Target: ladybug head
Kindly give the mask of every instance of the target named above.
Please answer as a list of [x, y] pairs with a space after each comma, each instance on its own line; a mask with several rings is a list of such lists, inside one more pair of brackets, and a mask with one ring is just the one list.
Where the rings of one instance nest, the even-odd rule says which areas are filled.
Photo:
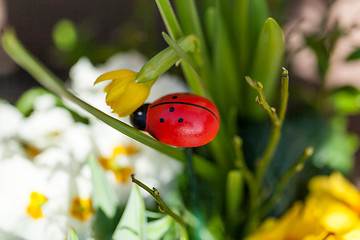
[[146, 128], [147, 114], [148, 108], [150, 104], [145, 104], [141, 106], [137, 109], [137, 110], [130, 115], [130, 121], [132, 125], [136, 128], [140, 130], [145, 130]]

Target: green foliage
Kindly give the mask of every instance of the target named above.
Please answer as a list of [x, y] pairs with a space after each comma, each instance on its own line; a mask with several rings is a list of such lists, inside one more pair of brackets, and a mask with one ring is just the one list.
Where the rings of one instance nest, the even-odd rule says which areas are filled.
[[90, 156], [88, 161], [91, 169], [92, 175], [92, 180], [94, 188], [93, 204], [95, 209], [101, 209], [105, 214], [108, 218], [112, 218], [116, 215], [118, 203], [118, 201], [114, 191], [111, 187], [107, 179], [106, 178], [105, 174], [100, 166], [94, 156]]
[[331, 120], [331, 127], [327, 137], [322, 143], [317, 150], [314, 156], [313, 163], [320, 168], [327, 167], [331, 169], [336, 171], [340, 171], [346, 175], [350, 174], [351, 170], [353, 169], [354, 159], [354, 155], [357, 150], [359, 146], [359, 137], [353, 134], [347, 133], [347, 122], [346, 118], [342, 117], [336, 117]]
[[119, 223], [116, 228], [112, 238], [116, 240], [126, 239], [131, 240], [140, 240], [145, 239], [146, 233], [146, 224], [145, 209], [145, 205], [137, 186], [133, 186], [131, 193], [123, 214], [121, 218]]
[[[355, 152], [359, 145], [358, 137], [348, 133], [345, 116], [360, 113], [360, 93], [357, 89], [344, 88], [328, 95], [321, 89], [318, 99], [325, 103], [332, 103], [324, 108], [334, 110], [332, 116], [323, 115], [322, 105], [309, 107], [303, 102], [285, 119], [288, 100], [289, 75], [285, 67], [280, 74], [285, 48], [284, 38], [280, 25], [268, 15], [267, 0], [237, 0], [233, 1], [211, 0], [175, 0], [176, 12], [168, 0], [155, 0], [169, 35], [162, 35], [169, 46], [157, 54], [142, 67], [137, 78], [137, 82], [153, 81], [175, 64], [180, 63], [185, 77], [193, 92], [211, 98], [219, 108], [222, 123], [218, 135], [209, 145], [197, 150], [198, 155], [193, 156], [195, 173], [202, 177], [201, 181], [203, 194], [196, 191], [196, 178], [190, 178], [182, 194], [184, 198], [199, 197], [204, 203], [192, 213], [185, 211], [184, 217], [175, 213], [165, 204], [156, 188], [150, 189], [132, 176], [132, 181], [145, 190], [157, 201], [162, 212], [169, 215], [152, 221], [146, 219], [144, 202], [137, 187], [133, 187], [130, 197], [121, 218], [117, 199], [94, 157], [89, 158], [94, 188], [94, 206], [96, 213], [94, 228], [96, 239], [172, 239], [176, 236], [188, 239], [187, 232], [194, 233], [189, 237], [201, 236], [205, 239], [237, 239], [242, 238], [258, 228], [261, 222], [269, 213], [276, 215], [282, 214], [293, 201], [304, 196], [303, 189], [310, 177], [317, 174], [337, 170], [348, 174], [353, 166]], [[12, 32], [6, 32], [3, 37], [4, 48], [13, 58], [49, 90], [76, 103], [104, 122], [130, 137], [178, 160], [191, 170], [192, 162], [187, 161], [183, 150], [165, 145], [88, 105], [66, 89], [61, 81], [25, 50]], [[337, 25], [328, 35], [314, 34], [305, 37], [306, 44], [317, 56], [319, 76], [324, 80], [328, 70], [330, 57], [341, 32]], [[62, 37], [67, 31], [77, 31], [68, 21], [55, 28], [55, 39], [64, 51], [71, 51], [74, 40], [64, 43]], [[33, 100], [44, 90], [33, 90], [19, 100], [18, 106], [24, 114], [30, 114]], [[347, 60], [358, 60], [360, 50], [355, 50]], [[184, 209], [191, 209], [189, 201], [184, 201]], [[269, 116], [271, 123], [264, 122]], [[302, 174], [296, 174], [303, 169]]]

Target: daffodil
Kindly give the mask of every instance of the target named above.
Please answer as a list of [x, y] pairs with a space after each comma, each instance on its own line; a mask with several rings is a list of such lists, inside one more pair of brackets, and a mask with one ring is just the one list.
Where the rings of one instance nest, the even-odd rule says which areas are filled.
[[113, 80], [105, 87], [104, 91], [107, 93], [106, 98], [106, 103], [112, 108], [114, 113], [118, 114], [119, 117], [124, 117], [132, 113], [143, 104], [149, 95], [150, 90], [156, 79], [145, 83], [136, 83], [135, 79], [138, 73], [130, 70], [118, 70], [109, 72], [103, 74], [97, 78], [94, 84], [108, 80]]
[[310, 192], [304, 203], [300, 202], [295, 203], [293, 207], [279, 219], [271, 218], [266, 219], [260, 228], [252, 235], [247, 238], [247, 240], [284, 240], [288, 239], [297, 240], [345, 240], [360, 239], [360, 217], [359, 212], [360, 200], [360, 191], [340, 174], [336, 172], [328, 176], [317, 176], [310, 180], [309, 185]]

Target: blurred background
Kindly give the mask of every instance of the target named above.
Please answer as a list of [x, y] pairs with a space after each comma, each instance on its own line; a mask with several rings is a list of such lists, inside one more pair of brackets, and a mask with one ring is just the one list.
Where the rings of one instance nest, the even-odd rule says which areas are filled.
[[[81, 56], [87, 56], [94, 64], [101, 63], [117, 52], [135, 49], [149, 58], [166, 46], [160, 34], [165, 29], [154, 1], [144, 0], [108, 0], [104, 1], [88, 0], [84, 1], [54, 0], [0, 0], [0, 29], [9, 26], [14, 28], [19, 38], [31, 52], [64, 80], [68, 79], [68, 72]], [[360, 87], [359, 73], [360, 67], [358, 60], [351, 62], [351, 66], [342, 64], [344, 59], [355, 49], [360, 46], [360, 38], [355, 16], [360, 12], [359, 0], [293, 0], [289, 1], [279, 0], [268, 0], [272, 15], [282, 26], [286, 37], [287, 49], [287, 56], [284, 64], [290, 71], [292, 88], [300, 86], [307, 88], [306, 94], [311, 94], [317, 89], [322, 87], [324, 81], [320, 80], [326, 78], [326, 89], [330, 90], [335, 87], [348, 86]], [[39, 85], [26, 72], [18, 68], [6, 55], [0, 45], [0, 98], [14, 104], [21, 94], [32, 87]], [[334, 28], [334, 24], [341, 24], [351, 30], [343, 35], [351, 38], [335, 42], [338, 50], [332, 51], [327, 60], [331, 63], [326, 75], [316, 74], [315, 67], [321, 68], [321, 62], [317, 61], [322, 55], [311, 48], [310, 41], [306, 42], [312, 51], [303, 48], [300, 35], [316, 36], [318, 41], [324, 34], [331, 39], [337, 33], [329, 34]], [[349, 131], [360, 135], [360, 115], [349, 116]], [[353, 173], [354, 178], [360, 177], [359, 163]], [[333, 9], [339, 10], [329, 14], [329, 4], [337, 4]], [[323, 39], [326, 45], [330, 39]], [[180, 73], [177, 69], [172, 69], [173, 72]], [[358, 161], [360, 156], [358, 151], [357, 156]]]

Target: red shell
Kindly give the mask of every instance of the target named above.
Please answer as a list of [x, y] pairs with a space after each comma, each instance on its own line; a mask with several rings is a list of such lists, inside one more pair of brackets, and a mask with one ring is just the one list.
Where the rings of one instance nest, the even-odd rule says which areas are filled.
[[212, 102], [205, 98], [197, 95], [186, 93], [176, 93], [165, 96], [150, 104], [147, 113], [146, 127], [145, 131], [149, 132], [151, 135], [160, 141], [167, 144], [180, 147], [197, 147], [208, 143], [215, 137], [219, 129], [220, 119], [218, 111], [216, 107]]

